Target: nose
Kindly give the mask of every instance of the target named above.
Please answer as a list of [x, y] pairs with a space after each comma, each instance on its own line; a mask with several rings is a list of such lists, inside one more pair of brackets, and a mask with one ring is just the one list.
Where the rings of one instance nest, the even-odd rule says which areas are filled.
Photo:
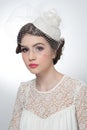
[[36, 59], [36, 55], [35, 55], [34, 51], [30, 51], [28, 57], [29, 61], [35, 60]]

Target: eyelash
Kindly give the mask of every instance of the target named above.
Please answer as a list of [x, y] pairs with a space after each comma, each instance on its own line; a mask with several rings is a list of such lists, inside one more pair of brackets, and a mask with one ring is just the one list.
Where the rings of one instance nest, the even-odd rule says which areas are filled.
[[[27, 48], [21, 48], [21, 52], [26, 53], [30, 50]], [[37, 46], [35, 49], [39, 51], [45, 50], [44, 49], [44, 48], [40, 46]]]
[[44, 48], [40, 46], [37, 46], [36, 49], [40, 51], [44, 50]]
[[27, 48], [23, 48], [22, 47], [21, 52], [25, 53], [28, 52], [29, 49]]

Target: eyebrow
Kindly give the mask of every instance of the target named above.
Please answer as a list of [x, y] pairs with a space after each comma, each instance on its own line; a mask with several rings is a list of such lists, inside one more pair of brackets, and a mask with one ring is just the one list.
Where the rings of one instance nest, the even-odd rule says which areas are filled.
[[[38, 45], [44, 45], [45, 47], [45, 44], [41, 43], [37, 43], [32, 46], [34, 47]], [[22, 47], [26, 47], [28, 46], [24, 45], [18, 44]]]

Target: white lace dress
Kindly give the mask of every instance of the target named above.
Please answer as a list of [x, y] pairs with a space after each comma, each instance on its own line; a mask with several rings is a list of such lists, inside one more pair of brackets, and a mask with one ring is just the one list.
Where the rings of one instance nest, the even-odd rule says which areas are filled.
[[87, 87], [85, 83], [79, 81], [65, 75], [64, 75], [61, 81], [52, 89], [46, 92], [42, 92], [37, 90], [35, 85], [36, 83], [36, 79], [34, 79], [30, 81], [22, 83], [20, 85], [14, 109], [13, 115], [9, 128], [9, 130], [87, 130]]

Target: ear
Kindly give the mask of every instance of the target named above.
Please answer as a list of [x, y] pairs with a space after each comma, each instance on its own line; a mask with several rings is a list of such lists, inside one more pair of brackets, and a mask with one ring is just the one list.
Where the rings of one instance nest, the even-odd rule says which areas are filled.
[[52, 59], [55, 59], [56, 55], [56, 52], [58, 51], [54, 50], [53, 49]]

